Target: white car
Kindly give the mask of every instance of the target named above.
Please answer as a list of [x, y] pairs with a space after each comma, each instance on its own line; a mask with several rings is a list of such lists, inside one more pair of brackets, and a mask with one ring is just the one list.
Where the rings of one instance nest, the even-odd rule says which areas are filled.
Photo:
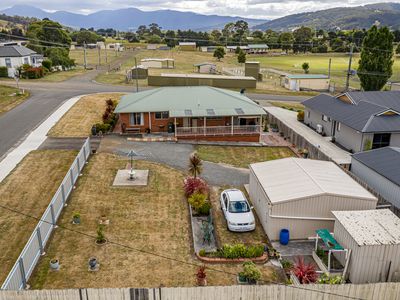
[[223, 191], [220, 197], [221, 207], [227, 222], [227, 226], [230, 231], [243, 232], [251, 231], [255, 229], [255, 220], [254, 215], [252, 211], [253, 207], [250, 206], [244, 194], [240, 190], [236, 189], [229, 189]]

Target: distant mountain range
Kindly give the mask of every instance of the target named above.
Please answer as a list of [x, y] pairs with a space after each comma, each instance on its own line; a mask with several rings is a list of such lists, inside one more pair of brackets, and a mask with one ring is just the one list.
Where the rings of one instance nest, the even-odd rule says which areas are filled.
[[137, 26], [156, 23], [164, 29], [178, 30], [176, 29], [186, 30], [190, 29], [198, 31], [206, 31], [214, 29], [222, 29], [226, 23], [244, 20], [248, 22], [249, 26], [253, 26], [264, 23], [268, 20], [263, 20], [246, 18], [214, 15], [205, 15], [189, 12], [183, 12], [171, 10], [166, 10], [144, 11], [134, 8], [130, 8], [114, 10], [103, 10], [87, 15], [78, 14], [64, 11], [58, 11], [50, 13], [36, 7], [25, 5], [16, 5], [12, 7], [1, 11], [0, 12], [10, 16], [19, 15], [17, 16], [35, 17], [40, 19], [47, 18], [59, 22], [64, 25], [77, 28], [88, 28], [93, 27], [97, 29], [102, 28], [113, 28], [119, 30], [127, 30], [131, 29], [136, 30]]
[[302, 26], [306, 26], [318, 29], [323, 29], [327, 30], [334, 29], [355, 29], [370, 28], [374, 23], [378, 22], [382, 25], [387, 26], [393, 29], [400, 29], [400, 3], [377, 3], [368, 5], [355, 7], [340, 7], [312, 12], [290, 15], [267, 22], [253, 27], [253, 29], [265, 30], [270, 29], [278, 31], [288, 31]]

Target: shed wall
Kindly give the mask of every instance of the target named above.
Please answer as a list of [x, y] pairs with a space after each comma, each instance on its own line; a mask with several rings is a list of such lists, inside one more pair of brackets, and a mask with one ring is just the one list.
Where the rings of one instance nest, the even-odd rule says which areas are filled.
[[166, 76], [148, 76], [148, 85], [153, 86], [200, 86], [205, 85], [217, 87], [222, 88], [256, 88], [256, 80], [252, 78], [246, 79], [234, 79], [214, 78], [210, 77], [210, 78], [183, 77]]

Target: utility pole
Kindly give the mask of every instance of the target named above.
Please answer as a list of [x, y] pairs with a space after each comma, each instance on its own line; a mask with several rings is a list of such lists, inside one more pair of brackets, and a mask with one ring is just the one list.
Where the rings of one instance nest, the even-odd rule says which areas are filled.
[[99, 45], [98, 47], [98, 64], [100, 67], [101, 63], [101, 50]]
[[353, 51], [354, 45], [352, 44], [351, 43], [349, 57], [349, 62], [346, 81], [345, 91], [348, 91], [349, 89], [350, 81], [351, 71], [352, 59], [353, 55]]
[[137, 60], [136, 55], [134, 59], [135, 61], [135, 65], [136, 81], [136, 92], [139, 92], [138, 81], [138, 71], [137, 64]]
[[84, 68], [86, 71], [87, 67], [86, 52], [86, 42], [84, 42]]
[[105, 43], [105, 61], [107, 65], [107, 48]]
[[332, 59], [330, 57], [329, 59], [328, 73], [328, 77], [330, 80], [331, 74], [331, 63]]

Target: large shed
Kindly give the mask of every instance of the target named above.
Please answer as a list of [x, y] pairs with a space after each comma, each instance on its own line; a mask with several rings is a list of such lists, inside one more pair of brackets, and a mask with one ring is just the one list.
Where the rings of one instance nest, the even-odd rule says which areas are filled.
[[[334, 211], [333, 214], [336, 219], [334, 227], [334, 235], [336, 240], [345, 248], [351, 250], [350, 260], [348, 268], [348, 279], [355, 284], [394, 281], [400, 281], [400, 219], [387, 209], [383, 210], [347, 211]], [[341, 261], [341, 255], [336, 256]]]
[[278, 240], [281, 229], [289, 229], [291, 239], [306, 239], [314, 235], [316, 230], [322, 228], [333, 230], [334, 222], [332, 211], [347, 210], [373, 209], [376, 207], [377, 199], [342, 170], [332, 162], [297, 158], [287, 158], [252, 164], [250, 164], [250, 181], [249, 190], [250, 198], [255, 208], [261, 223], [270, 240]]
[[284, 79], [283, 86], [288, 89], [294, 91], [308, 90], [323, 91], [328, 91], [330, 86], [330, 80], [329, 76], [320, 74], [297, 74], [295, 75], [286, 75]]

